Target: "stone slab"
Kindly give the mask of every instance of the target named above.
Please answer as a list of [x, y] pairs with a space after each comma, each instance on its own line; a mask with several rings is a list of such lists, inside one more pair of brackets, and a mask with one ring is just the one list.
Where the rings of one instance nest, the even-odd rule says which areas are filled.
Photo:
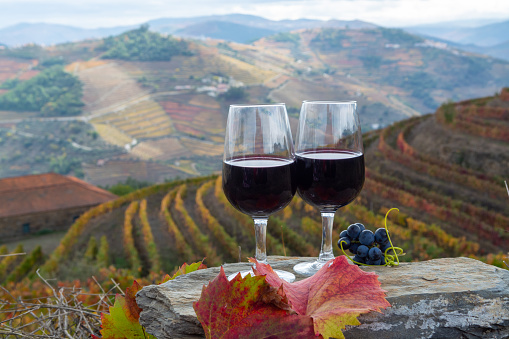
[[[403, 263], [397, 267], [362, 267], [366, 271], [372, 271], [378, 274], [383, 289], [387, 290], [387, 300], [393, 305], [382, 313], [373, 312], [358, 317], [362, 325], [348, 328], [344, 332], [346, 338], [509, 338], [509, 271], [492, 266], [470, 258], [443, 258], [423, 262]], [[143, 288], [137, 295], [137, 301], [142, 310], [139, 322], [152, 334], [160, 339], [169, 338], [204, 338], [203, 331], [195, 315], [191, 304], [199, 299], [203, 285], [216, 277], [219, 272], [219, 266], [187, 274], [161, 285], [151, 285]], [[279, 257], [269, 257], [269, 262], [273, 268], [291, 271], [295, 264], [311, 260], [313, 258]], [[223, 265], [226, 275], [242, 270], [248, 270], [251, 264], [245, 263]], [[306, 278], [296, 274], [297, 280]]]

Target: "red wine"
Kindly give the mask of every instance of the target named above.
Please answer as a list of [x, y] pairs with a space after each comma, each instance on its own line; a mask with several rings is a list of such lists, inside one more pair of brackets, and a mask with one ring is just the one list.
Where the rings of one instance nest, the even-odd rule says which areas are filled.
[[363, 153], [344, 150], [326, 150], [305, 151], [296, 155], [297, 179], [298, 193], [305, 201], [323, 211], [327, 210], [334, 211], [341, 207], [346, 205], [355, 199], [360, 192], [363, 186], [365, 178], [364, 156]]
[[223, 189], [226, 196], [230, 203], [238, 210], [250, 216], [265, 217], [283, 208], [290, 203], [296, 191], [295, 168], [295, 162], [292, 160], [264, 157], [256, 156], [258, 157], [241, 158], [223, 162]]

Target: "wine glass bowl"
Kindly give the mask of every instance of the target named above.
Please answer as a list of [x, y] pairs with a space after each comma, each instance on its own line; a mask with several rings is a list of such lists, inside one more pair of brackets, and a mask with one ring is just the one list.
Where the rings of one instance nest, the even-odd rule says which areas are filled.
[[[280, 210], [290, 203], [296, 191], [296, 169], [293, 145], [285, 104], [267, 104], [265, 105], [231, 105], [229, 111], [226, 130], [222, 177], [223, 190], [228, 201], [239, 211], [252, 217], [255, 225], [256, 251], [256, 259], [260, 262], [267, 264], [266, 247], [266, 231], [268, 216]], [[282, 278], [288, 281], [292, 281], [296, 278], [292, 273], [281, 271], [276, 271]]]
[[356, 102], [314, 101], [305, 101], [302, 106], [299, 121], [299, 128], [297, 133], [296, 142], [297, 190], [303, 200], [321, 211], [322, 221], [322, 244], [319, 258], [314, 262], [297, 264], [294, 268], [296, 272], [308, 276], [312, 275], [329, 260], [334, 258], [332, 247], [332, 230], [334, 215], [337, 209], [350, 203], [357, 197], [363, 187], [365, 175], [364, 160], [362, 137], [359, 118], [356, 109]]

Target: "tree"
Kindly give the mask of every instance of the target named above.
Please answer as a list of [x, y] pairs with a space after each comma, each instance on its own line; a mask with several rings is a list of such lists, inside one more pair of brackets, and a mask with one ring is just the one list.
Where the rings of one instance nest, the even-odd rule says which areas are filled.
[[149, 25], [142, 25], [139, 29], [132, 30], [114, 37], [109, 37], [105, 39], [103, 44], [100, 48], [106, 51], [102, 57], [103, 59], [118, 59], [134, 61], [169, 61], [174, 55], [191, 55], [186, 42], [182, 40], [178, 40], [170, 36], [166, 37], [148, 30]]
[[220, 95], [220, 99], [221, 98], [228, 101], [238, 101], [242, 100], [247, 99], [248, 95], [248, 93], [241, 87], [230, 87], [226, 92]]
[[6, 110], [23, 111], [39, 111], [42, 116], [69, 116], [81, 114], [83, 104], [81, 100], [82, 94], [82, 85], [79, 79], [75, 76], [69, 73], [65, 72], [62, 66], [58, 65], [46, 69], [31, 79], [26, 81], [17, 83], [10, 91], [0, 96], [0, 109]]

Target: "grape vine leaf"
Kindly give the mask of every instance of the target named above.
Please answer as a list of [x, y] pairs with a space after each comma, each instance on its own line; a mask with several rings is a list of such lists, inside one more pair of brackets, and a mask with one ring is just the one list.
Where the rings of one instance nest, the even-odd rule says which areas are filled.
[[135, 296], [137, 292], [142, 288], [135, 279], [132, 286], [127, 288], [124, 297], [119, 294], [116, 295], [114, 306], [109, 308], [110, 313], [108, 314], [103, 313], [101, 317], [102, 325], [101, 335], [103, 339], [134, 338], [132, 339], [145, 338], [156, 339], [155, 337], [145, 332], [144, 328], [139, 323], [139, 317], [141, 310], [136, 303]]
[[265, 280], [263, 276], [254, 277], [247, 275], [244, 279], [239, 274], [229, 282], [221, 266], [220, 274], [206, 286], [203, 287], [201, 297], [193, 306], [199, 321], [202, 325], [207, 338], [219, 338], [223, 339], [238, 338], [287, 338], [291, 337], [302, 338], [308, 338], [315, 337], [311, 318], [291, 311], [288, 301], [281, 288], [273, 288]]
[[173, 276], [166, 275], [161, 282], [162, 283], [175, 279], [176, 277], [182, 275], [202, 269], [206, 269], [208, 267], [202, 263], [204, 261], [200, 261], [189, 265], [185, 263], [175, 272]]
[[279, 278], [269, 265], [258, 262], [254, 259], [249, 259], [256, 263], [256, 268], [253, 269], [256, 275], [265, 276], [267, 283], [276, 288], [282, 288], [296, 314], [312, 317], [313, 321], [315, 335], [321, 334], [324, 338], [344, 338], [342, 331], [347, 325], [360, 325], [357, 317], [361, 314], [373, 311], [381, 312], [381, 308], [386, 308], [392, 306], [385, 298], [385, 291], [381, 289], [381, 285], [376, 274], [372, 272], [365, 272], [355, 265], [349, 264], [345, 256], [340, 256], [327, 262], [319, 271], [309, 278], [293, 283], [289, 283]]
[[[135, 279], [133, 285], [127, 288], [125, 293], [125, 297], [119, 294], [116, 295], [114, 306], [109, 308], [110, 314], [103, 313], [101, 317], [102, 326], [101, 333], [103, 339], [122, 339], [120, 338], [136, 339], [140, 338], [147, 339], [157, 339], [144, 331], [146, 330], [140, 325], [139, 320], [141, 310], [138, 306], [135, 299], [136, 293], [142, 289], [142, 288]], [[166, 275], [163, 279], [161, 283], [174, 279], [178, 276], [192, 272], [201, 269], [207, 268], [201, 261], [190, 265], [184, 263], [173, 276]]]

